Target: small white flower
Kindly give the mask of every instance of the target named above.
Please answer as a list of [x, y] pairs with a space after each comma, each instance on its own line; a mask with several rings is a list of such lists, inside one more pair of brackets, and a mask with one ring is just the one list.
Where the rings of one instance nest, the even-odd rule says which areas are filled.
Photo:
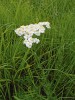
[[29, 39], [28, 37], [28, 42], [33, 43], [34, 38], [30, 37]]
[[37, 36], [40, 36], [41, 33], [38, 31], [37, 30], [34, 34]]
[[32, 43], [28, 42], [27, 41], [26, 45], [29, 49], [30, 48], [32, 47]]
[[32, 42], [37, 44], [41, 41], [39, 39], [35, 38], [34, 37], [34, 42]]
[[29, 42], [25, 40], [23, 42], [24, 45], [25, 43], [26, 47], [31, 48], [32, 47], [32, 43]]
[[48, 22], [39, 22], [39, 25], [46, 26], [48, 28], [50, 28], [50, 23]]
[[45, 22], [46, 27], [49, 28], [50, 28], [50, 23], [49, 22]]
[[22, 36], [23, 34], [23, 33], [19, 28], [15, 30], [15, 31], [18, 36]]
[[44, 33], [45, 32], [45, 28], [42, 26], [40, 26], [39, 31], [40, 33]]

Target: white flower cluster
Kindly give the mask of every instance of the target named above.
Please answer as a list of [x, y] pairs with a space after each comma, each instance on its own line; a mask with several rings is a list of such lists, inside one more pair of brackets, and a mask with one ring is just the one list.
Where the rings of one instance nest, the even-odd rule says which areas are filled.
[[40, 34], [45, 32], [45, 27], [48, 28], [50, 28], [50, 23], [48, 22], [40, 22], [37, 24], [32, 24], [24, 26], [20, 26], [22, 27], [16, 29], [15, 31], [18, 36], [22, 36], [22, 34], [24, 38], [24, 42], [23, 43], [29, 48], [31, 48], [33, 43], [36, 43], [37, 44], [41, 41], [39, 39], [31, 37], [35, 34], [36, 36], [40, 36]]

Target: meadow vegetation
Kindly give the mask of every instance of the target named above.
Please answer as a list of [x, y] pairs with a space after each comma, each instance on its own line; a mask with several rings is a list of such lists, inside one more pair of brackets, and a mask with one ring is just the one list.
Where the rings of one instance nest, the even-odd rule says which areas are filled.
[[[0, 0], [0, 100], [75, 100], [75, 0]], [[31, 49], [29, 49], [22, 43], [23, 39], [22, 37], [18, 37], [15, 33], [14, 30], [22, 25], [27, 25], [33, 23], [43, 22], [44, 21], [48, 21], [51, 25], [51, 29], [47, 30], [46, 31], [46, 32], [39, 37], [40, 41], [40, 43], [38, 44], [34, 44]]]

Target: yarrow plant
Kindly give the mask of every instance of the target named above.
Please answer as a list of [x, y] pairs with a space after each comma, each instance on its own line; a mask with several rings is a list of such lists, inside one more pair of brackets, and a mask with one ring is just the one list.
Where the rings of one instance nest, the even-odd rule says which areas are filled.
[[38, 43], [41, 41], [39, 39], [35, 38], [33, 38], [33, 35], [39, 36], [43, 33], [45, 32], [45, 28], [50, 28], [50, 23], [48, 22], [40, 22], [37, 24], [32, 24], [24, 26], [25, 25], [21, 26], [19, 27], [21, 28], [17, 28], [15, 31], [18, 36], [23, 36], [24, 38], [23, 44], [27, 45], [26, 46], [26, 47], [31, 48], [33, 43], [39, 44]]

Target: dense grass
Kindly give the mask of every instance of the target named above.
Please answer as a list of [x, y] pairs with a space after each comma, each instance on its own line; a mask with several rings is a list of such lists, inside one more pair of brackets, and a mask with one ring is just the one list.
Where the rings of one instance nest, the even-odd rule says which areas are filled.
[[[0, 100], [75, 100], [75, 49], [75, 0], [0, 0]], [[13, 30], [22, 25], [26, 25], [32, 23], [37, 23], [40, 21], [49, 21], [51, 24], [51, 28], [50, 30], [46, 30], [45, 34], [41, 35], [40, 39], [41, 41], [37, 46], [36, 44], [30, 49], [26, 48], [22, 43], [22, 38], [18, 37]]]

